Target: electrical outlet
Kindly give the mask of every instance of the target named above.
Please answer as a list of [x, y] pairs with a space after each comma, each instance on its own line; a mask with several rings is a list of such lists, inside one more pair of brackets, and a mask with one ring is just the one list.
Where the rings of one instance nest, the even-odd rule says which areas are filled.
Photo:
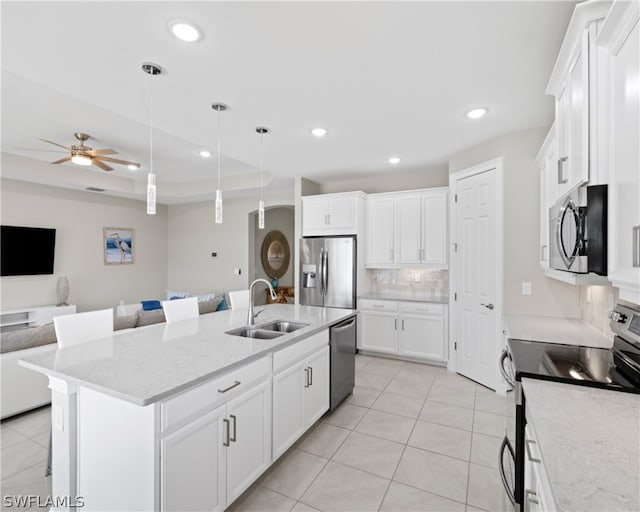
[[522, 295], [531, 295], [532, 293], [532, 284], [529, 282], [522, 282]]

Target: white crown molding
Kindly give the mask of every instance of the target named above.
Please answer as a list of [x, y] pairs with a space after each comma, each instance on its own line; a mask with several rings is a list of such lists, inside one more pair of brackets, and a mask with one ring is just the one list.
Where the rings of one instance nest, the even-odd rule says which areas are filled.
[[623, 1], [617, 0], [612, 6], [599, 34], [596, 43], [601, 46], [609, 50], [610, 53], [617, 54], [634, 27], [640, 20], [640, 1], [636, 0], [627, 0]]

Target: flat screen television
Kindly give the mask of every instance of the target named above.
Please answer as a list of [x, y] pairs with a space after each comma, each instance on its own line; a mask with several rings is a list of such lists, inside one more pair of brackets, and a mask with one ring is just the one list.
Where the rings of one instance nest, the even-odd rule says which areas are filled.
[[0, 230], [0, 276], [17, 276], [53, 274], [56, 230], [49, 228], [39, 228], [1, 225]]

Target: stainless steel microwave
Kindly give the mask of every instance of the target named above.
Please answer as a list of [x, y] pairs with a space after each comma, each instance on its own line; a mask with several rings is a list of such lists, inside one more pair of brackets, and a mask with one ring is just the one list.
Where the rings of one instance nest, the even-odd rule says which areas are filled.
[[595, 185], [593, 186], [581, 186], [561, 198], [549, 211], [549, 219], [550, 227], [549, 231], [550, 263], [551, 268], [574, 273], [587, 273], [591, 272], [601, 275], [607, 275], [607, 185]]

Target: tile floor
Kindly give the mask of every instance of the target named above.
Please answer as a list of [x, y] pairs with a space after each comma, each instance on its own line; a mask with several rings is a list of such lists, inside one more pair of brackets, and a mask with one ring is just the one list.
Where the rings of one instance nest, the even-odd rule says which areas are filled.
[[510, 396], [505, 398], [463, 377], [447, 372], [444, 368], [383, 358], [358, 355], [356, 362], [356, 390], [335, 412], [325, 416], [244, 494], [231, 507], [233, 512], [258, 511], [474, 511], [478, 510], [497, 511], [510, 510], [497, 469], [499, 446], [506, 429], [513, 436], [515, 407]]
[[[508, 510], [497, 467], [499, 445], [506, 429], [513, 435], [513, 402], [463, 377], [447, 372], [444, 368], [383, 358], [358, 355], [356, 362], [356, 387], [354, 393], [336, 410], [322, 419], [231, 507], [233, 512], [256, 511], [443, 511]], [[51, 492], [51, 479], [44, 477], [50, 421], [50, 407], [46, 407], [2, 422], [0, 435], [2, 439], [1, 478], [2, 495], [39, 495], [46, 498]]]

